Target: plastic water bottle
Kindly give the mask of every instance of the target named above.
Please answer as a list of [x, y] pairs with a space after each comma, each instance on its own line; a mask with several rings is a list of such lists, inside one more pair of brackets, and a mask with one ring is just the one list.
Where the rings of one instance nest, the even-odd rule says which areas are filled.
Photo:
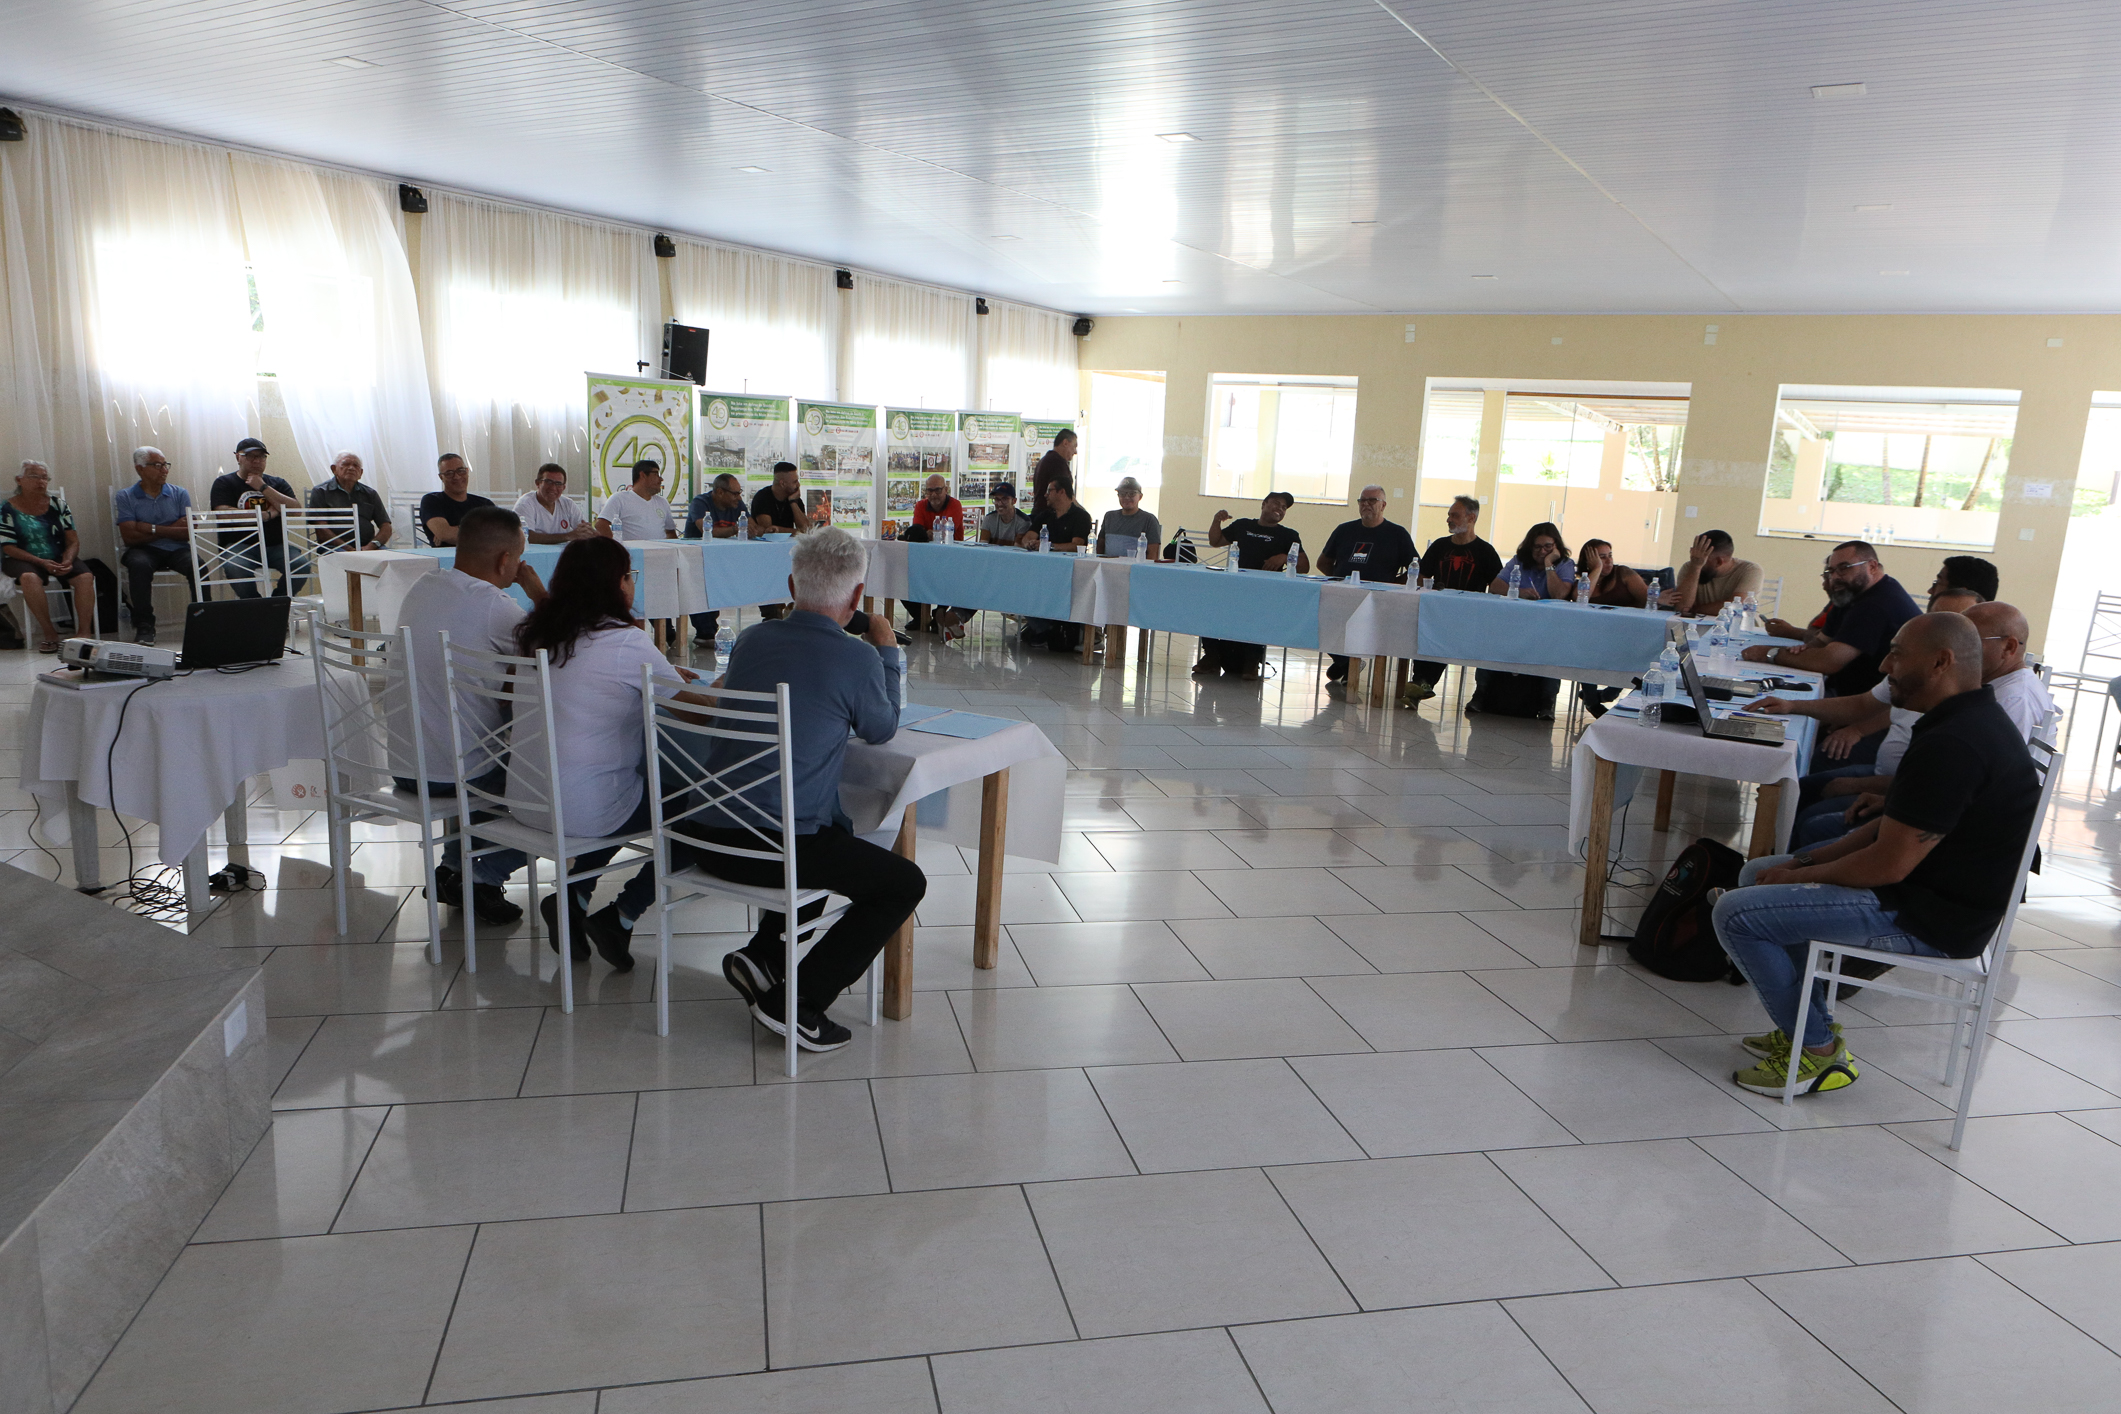
[[1580, 574], [1574, 583], [1571, 598], [1575, 603], [1588, 603], [1590, 598], [1590, 584], [1589, 579]]
[[737, 636], [736, 632], [730, 624], [724, 622], [719, 625], [715, 639], [716, 669], [726, 673]]
[[1658, 598], [1662, 591], [1661, 579], [1654, 575], [1648, 578], [1646, 607], [1652, 609], [1659, 607]]
[[1051, 551], [1051, 539], [1048, 526], [1041, 525], [1039, 529], [1037, 550], [1042, 553]]
[[1139, 561], [1146, 561], [1148, 557], [1148, 548], [1149, 538], [1145, 532], [1136, 536], [1132, 559]]
[[1296, 577], [1299, 573], [1300, 541], [1292, 541], [1286, 553], [1285, 562], [1282, 573], [1289, 577]]
[[1507, 570], [1507, 597], [1513, 599], [1519, 598], [1520, 594], [1522, 578], [1522, 568], [1518, 561], [1513, 558]]
[[735, 538], [740, 541], [747, 541], [750, 537], [748, 513], [740, 513], [736, 521], [736, 533]]
[[1639, 722], [1646, 727], [1656, 727], [1660, 723], [1662, 706], [1667, 694], [1669, 680], [1660, 660], [1645, 673], [1642, 679], [1643, 702], [1639, 714]]

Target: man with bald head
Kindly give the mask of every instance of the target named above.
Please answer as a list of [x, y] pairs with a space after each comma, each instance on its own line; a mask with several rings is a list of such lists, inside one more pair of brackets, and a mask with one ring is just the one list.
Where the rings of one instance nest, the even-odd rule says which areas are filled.
[[2038, 801], [2039, 781], [2024, 740], [1983, 679], [1983, 634], [1972, 619], [1956, 614], [1931, 612], [1900, 626], [1882, 661], [1893, 705], [1921, 714], [1878, 817], [1826, 846], [1751, 861], [1713, 909], [1716, 935], [1738, 969], [1753, 985], [1776, 1028], [1740, 1042], [1760, 1063], [1734, 1073], [1735, 1084], [1758, 1093], [1779, 1094], [1794, 1063], [1800, 1094], [1823, 1093], [1853, 1085], [1859, 1070], [1832, 1020], [1824, 983], [1816, 988], [1803, 1037], [1792, 1043], [1804, 966], [1812, 940], [1914, 955], [1966, 958], [1981, 953], [2009, 904]]

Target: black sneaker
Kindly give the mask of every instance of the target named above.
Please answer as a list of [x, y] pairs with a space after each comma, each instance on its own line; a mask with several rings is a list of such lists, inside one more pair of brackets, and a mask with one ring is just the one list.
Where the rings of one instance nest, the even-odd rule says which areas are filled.
[[156, 629], [152, 626], [136, 628], [134, 640], [137, 646], [154, 646], [156, 642]]
[[616, 904], [611, 904], [587, 917], [584, 926], [596, 951], [617, 972], [629, 971], [636, 965], [630, 950], [632, 930], [624, 926]]
[[756, 1013], [763, 997], [775, 989], [776, 983], [760, 965], [741, 950], [735, 950], [724, 957], [722, 967], [724, 977], [745, 1003]]
[[[462, 908], [461, 876], [457, 870], [445, 865], [437, 865], [435, 873], [435, 901], [449, 907]], [[485, 918], [481, 915], [479, 921], [484, 922]], [[423, 898], [426, 891], [423, 887]]]
[[[570, 952], [575, 963], [586, 963], [592, 954], [588, 933], [586, 913], [578, 907], [570, 907], [569, 923], [570, 937]], [[558, 947], [557, 893], [548, 893], [540, 902], [540, 913], [546, 929], [548, 946], [557, 953]]]
[[[796, 1014], [796, 1041], [800, 1049], [815, 1052], [828, 1052], [844, 1047], [852, 1040], [852, 1032], [829, 1017], [804, 1005], [798, 1000]], [[776, 1035], [785, 1036], [785, 992], [777, 985], [750, 1005], [755, 1019]]]
[[478, 924], [493, 927], [511, 927], [522, 919], [523, 909], [507, 898], [501, 885], [474, 882], [472, 911]]

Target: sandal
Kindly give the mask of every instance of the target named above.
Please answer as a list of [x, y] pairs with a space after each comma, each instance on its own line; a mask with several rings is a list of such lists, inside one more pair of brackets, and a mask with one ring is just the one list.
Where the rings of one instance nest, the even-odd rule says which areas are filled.
[[57, 638], [48, 638], [40, 641], [38, 645], [38, 652], [46, 654], [55, 654], [59, 651], [60, 643]]

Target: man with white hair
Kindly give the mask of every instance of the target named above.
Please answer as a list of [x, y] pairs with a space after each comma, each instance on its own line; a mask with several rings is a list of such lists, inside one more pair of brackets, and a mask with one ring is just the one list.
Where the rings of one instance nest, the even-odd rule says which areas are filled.
[[[1355, 574], [1366, 582], [1406, 583], [1408, 570], [1418, 559], [1413, 539], [1407, 529], [1385, 519], [1387, 496], [1384, 487], [1373, 484], [1362, 487], [1357, 501], [1358, 518], [1334, 528], [1316, 559], [1320, 572], [1330, 578]], [[1327, 677], [1329, 685], [1345, 683], [1351, 659], [1343, 655], [1330, 655]]]
[[151, 594], [153, 575], [164, 569], [183, 575], [187, 596], [192, 594], [188, 517], [192, 501], [186, 489], [168, 484], [171, 465], [160, 448], [145, 446], [135, 449], [131, 456], [139, 479], [136, 485], [113, 492], [113, 513], [124, 548], [120, 559], [126, 573], [136, 643], [153, 646], [156, 638], [156, 620]]
[[378, 493], [361, 482], [364, 470], [361, 457], [349, 450], [339, 453], [331, 464], [332, 479], [312, 488], [306, 501], [310, 509], [356, 509], [357, 513], [357, 545], [331, 545], [324, 547], [327, 551], [352, 549], [373, 550], [385, 548], [391, 539], [393, 527], [389, 512]]
[[[861, 597], [868, 556], [860, 543], [838, 528], [822, 528], [796, 538], [791, 553], [792, 608], [783, 618], [756, 623], [739, 637], [718, 687], [767, 692], [788, 683], [792, 710], [790, 761], [796, 817], [784, 825], [795, 841], [798, 881], [804, 888], [827, 888], [852, 905], [803, 958], [797, 978], [797, 1044], [812, 1052], [838, 1049], [852, 1034], [824, 1012], [860, 976], [925, 894], [925, 875], [913, 862], [855, 836], [838, 803], [841, 768], [849, 733], [873, 744], [889, 740], [897, 732], [901, 656], [891, 629], [881, 616], [871, 617], [864, 644], [843, 632]], [[753, 744], [716, 737], [708, 764], [741, 790], [730, 805], [700, 813], [697, 834], [714, 843], [753, 849], [781, 833], [779, 780], [765, 780], [771, 760], [738, 765], [757, 751]], [[724, 959], [724, 974], [763, 1026], [785, 1036], [783, 916], [765, 912], [751, 941]], [[783, 879], [779, 864], [703, 851], [698, 867], [734, 882], [775, 888]], [[823, 905], [811, 905], [802, 916], [815, 917]]]

